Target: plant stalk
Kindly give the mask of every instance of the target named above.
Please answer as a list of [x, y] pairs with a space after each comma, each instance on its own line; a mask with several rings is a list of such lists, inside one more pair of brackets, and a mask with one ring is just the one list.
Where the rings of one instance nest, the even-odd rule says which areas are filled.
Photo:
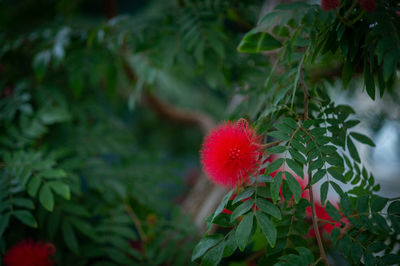
[[325, 265], [329, 266], [329, 263], [323, 246], [322, 241], [319, 230], [318, 225], [318, 221], [317, 223], [318, 218], [316, 214], [313, 196], [312, 185], [311, 186], [312, 178], [312, 174], [310, 171], [309, 176], [309, 183], [310, 201], [312, 213], [312, 222], [314, 231], [316, 235], [316, 239], [318, 244], [318, 246], [320, 253], [321, 259], [324, 263]]

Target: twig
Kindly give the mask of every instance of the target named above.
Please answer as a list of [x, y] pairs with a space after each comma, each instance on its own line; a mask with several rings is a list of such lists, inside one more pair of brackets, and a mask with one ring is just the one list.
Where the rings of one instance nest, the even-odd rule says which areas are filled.
[[307, 88], [304, 81], [304, 72], [303, 67], [300, 71], [300, 79], [299, 81], [304, 93], [304, 108], [303, 119], [305, 120], [309, 120], [308, 112], [309, 112], [308, 108], [309, 104], [310, 96], [307, 90]]
[[283, 142], [282, 140], [277, 140], [279, 141], [276, 141], [260, 145], [261, 149], [267, 149], [271, 147], [276, 146]]
[[351, 13], [359, 1], [358, 0], [354, 0], [351, 6], [346, 13], [344, 17], [344, 20], [347, 20], [349, 17]]
[[[196, 125], [200, 127], [203, 133], [209, 132], [216, 124], [212, 117], [204, 113], [190, 110], [182, 109], [164, 101], [154, 95], [147, 90], [143, 95], [144, 102], [148, 104], [151, 108], [164, 118], [174, 122], [180, 123], [186, 125]], [[137, 82], [137, 78], [131, 66], [127, 60], [122, 51], [121, 54], [122, 66], [128, 80], [133, 84]]]
[[141, 223], [137, 216], [131, 207], [128, 203], [125, 203], [125, 209], [128, 214], [131, 218], [133, 222], [134, 223], [137, 230], [142, 241], [145, 242], [147, 241], [147, 238], [142, 228]]
[[317, 265], [322, 258], [320, 256], [312, 265], [312, 266]]
[[341, 16], [337, 10], [335, 10], [335, 12], [340, 21], [345, 25], [349, 27], [351, 27], [351, 25], [349, 25], [349, 23]]
[[[316, 214], [313, 196], [312, 183], [312, 172], [310, 172], [309, 175], [309, 181], [307, 186], [308, 186], [310, 194], [310, 201], [312, 213], [312, 218], [313, 228], [315, 232], [321, 258], [325, 265], [329, 265], [323, 246], [318, 226], [318, 218]], [[304, 113], [303, 115], [305, 120], [309, 119], [308, 114], [309, 97], [310, 97], [306, 86], [304, 82], [304, 74], [302, 70], [301, 73], [301, 80], [300, 78], [301, 85], [303, 89], [304, 95]]]
[[312, 218], [313, 228], [316, 235], [316, 239], [318, 244], [319, 249], [321, 258], [324, 263], [324, 264], [329, 266], [329, 263], [326, 256], [323, 246], [319, 230], [318, 225], [318, 221], [317, 223], [318, 218], [316, 214], [313, 196], [312, 185], [311, 186], [312, 178], [312, 174], [310, 171], [309, 176], [309, 183], [310, 201], [312, 213]]

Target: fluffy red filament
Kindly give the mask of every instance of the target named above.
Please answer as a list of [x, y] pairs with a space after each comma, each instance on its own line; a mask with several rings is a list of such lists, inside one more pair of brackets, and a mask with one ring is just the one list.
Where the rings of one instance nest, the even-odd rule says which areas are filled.
[[50, 258], [51, 255], [55, 253], [55, 248], [53, 244], [49, 243], [35, 242], [32, 240], [23, 240], [18, 243], [9, 250], [8, 250], [3, 259], [4, 266], [25, 266], [29, 265], [34, 266], [49, 266], [54, 265], [53, 261]]
[[337, 9], [340, 5], [340, 1], [338, 0], [322, 0], [321, 3], [321, 5], [322, 9], [326, 11], [333, 10]]
[[261, 163], [261, 138], [254, 130], [250, 128], [245, 120], [240, 120], [237, 122], [225, 122], [214, 129], [206, 136], [200, 152], [203, 168], [209, 179], [219, 185], [226, 187], [235, 187], [246, 183], [249, 179], [249, 175], [254, 174], [258, 169]]
[[371, 13], [373, 13], [374, 12], [376, 8], [376, 4], [375, 0], [360, 0], [360, 2], [359, 3], [361, 8]]

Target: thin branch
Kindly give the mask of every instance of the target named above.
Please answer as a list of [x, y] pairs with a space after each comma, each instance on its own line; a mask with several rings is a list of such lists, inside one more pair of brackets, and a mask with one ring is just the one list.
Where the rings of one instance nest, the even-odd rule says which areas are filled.
[[316, 239], [318, 244], [319, 249], [321, 258], [324, 263], [324, 264], [329, 266], [329, 263], [323, 246], [322, 241], [319, 230], [318, 225], [318, 218], [316, 214], [313, 196], [312, 185], [311, 186], [312, 180], [312, 174], [310, 171], [309, 176], [309, 183], [308, 181], [310, 196], [310, 201], [312, 213], [312, 218], [313, 228], [316, 235]]
[[[310, 172], [309, 175], [309, 181], [307, 186], [308, 186], [310, 194], [310, 201], [312, 213], [312, 220], [313, 228], [315, 232], [321, 258], [325, 265], [329, 265], [322, 242], [318, 226], [318, 218], [316, 214], [313, 196], [312, 183], [312, 172]], [[303, 113], [304, 120], [308, 120], [309, 119], [308, 112], [308, 108], [310, 96], [307, 90], [307, 88], [304, 81], [304, 73], [303, 69], [301, 69], [300, 78], [300, 83], [304, 93], [304, 115]]]
[[358, 0], [354, 0], [351, 6], [346, 13], [344, 17], [344, 20], [347, 20], [351, 14], [353, 10], [358, 3], [359, 2]]
[[[203, 133], [206, 133], [213, 128], [216, 124], [212, 117], [205, 113], [179, 108], [171, 104], [166, 102], [147, 91], [143, 95], [143, 99], [145, 103], [155, 111], [162, 117], [171, 121], [187, 125], [196, 125], [200, 127]], [[122, 53], [121, 56], [122, 64], [125, 74], [127, 78], [132, 84], [136, 83], [137, 78], [131, 66]]]
[[276, 146], [283, 142], [282, 140], [277, 140], [279, 141], [276, 141], [260, 145], [261, 149], [268, 149], [268, 148]]
[[300, 78], [299, 83], [300, 81], [300, 86], [302, 87], [304, 95], [304, 108], [303, 119], [305, 120], [309, 120], [309, 115], [308, 117], [309, 110], [308, 108], [309, 104], [310, 96], [307, 90], [307, 88], [305, 84], [304, 77], [304, 72], [303, 67], [300, 71]]
[[322, 258], [320, 256], [312, 265], [312, 266], [317, 265]]
[[132, 220], [135, 225], [136, 228], [142, 241], [145, 242], [147, 241], [147, 238], [145, 234], [141, 225], [141, 223], [137, 216], [131, 207], [127, 202], [125, 205], [125, 209], [128, 214]]

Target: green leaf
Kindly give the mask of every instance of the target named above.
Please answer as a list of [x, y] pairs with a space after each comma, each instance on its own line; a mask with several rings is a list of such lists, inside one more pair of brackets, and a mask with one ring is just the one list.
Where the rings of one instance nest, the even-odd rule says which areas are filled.
[[236, 241], [239, 248], [242, 252], [245, 248], [249, 240], [252, 229], [253, 221], [253, 213], [251, 212], [244, 216], [244, 217], [237, 227], [235, 234]]
[[353, 260], [357, 265], [360, 262], [363, 252], [362, 248], [358, 243], [354, 242], [351, 248], [350, 253]]
[[280, 197], [280, 189], [282, 181], [282, 177], [283, 173], [282, 172], [278, 172], [273, 179], [271, 186], [271, 195], [274, 202], [276, 202]]
[[254, 187], [251, 187], [238, 194], [232, 202], [232, 204], [234, 204], [238, 202], [243, 199], [251, 197], [254, 193], [255, 191]]
[[344, 176], [338, 171], [336, 167], [332, 167], [328, 168], [328, 171], [331, 176], [336, 179], [344, 183], [346, 182]]
[[281, 42], [274, 38], [273, 36], [266, 32], [248, 32], [243, 38], [240, 43], [238, 47], [238, 51], [244, 53], [258, 53], [262, 51], [275, 50], [273, 49], [279, 48], [282, 46]]
[[279, 131], [271, 131], [273, 132], [269, 132], [268, 135], [276, 139], [284, 141], [288, 141], [290, 138], [290, 136], [286, 133]]
[[328, 214], [333, 220], [338, 221], [340, 220], [341, 216], [339, 212], [330, 202], [331, 201], [327, 201], [326, 206], [327, 207], [325, 207]]
[[311, 127], [311, 126], [315, 124], [315, 121], [313, 120], [306, 120], [304, 121], [303, 122], [303, 126], [307, 129]]
[[223, 239], [223, 235], [219, 234], [214, 234], [216, 235], [211, 235], [203, 237], [198, 244], [194, 247], [191, 260], [193, 261], [199, 258], [204, 254], [205, 254], [207, 250], [214, 246], [218, 243]]
[[371, 99], [374, 100], [375, 98], [375, 86], [373, 73], [370, 72], [367, 63], [365, 63], [364, 67], [364, 71], [363, 76], [364, 74], [364, 80], [366, 88], [366, 90]]
[[293, 132], [295, 130], [286, 124], [282, 123], [283, 124], [278, 124], [274, 126], [282, 132], [286, 134], [291, 135]]
[[337, 149], [335, 146], [329, 145], [322, 145], [324, 146], [320, 146], [320, 150], [325, 154], [330, 154], [334, 153]]
[[43, 112], [40, 113], [40, 118], [44, 124], [48, 125], [59, 122], [64, 122], [70, 120], [71, 116], [70, 115], [66, 109], [61, 107], [51, 107], [53, 108], [44, 109]]
[[23, 207], [29, 209], [34, 209], [35, 207], [33, 201], [29, 199], [25, 198], [14, 198], [13, 201], [14, 205], [18, 206], [19, 207]]
[[277, 146], [267, 149], [267, 153], [272, 154], [277, 154], [282, 153], [286, 151], [286, 147], [284, 146]]
[[296, 249], [300, 256], [301, 257], [304, 259], [307, 264], [308, 265], [313, 263], [314, 261], [314, 257], [311, 251], [308, 249], [304, 247], [297, 247], [294, 249]]
[[293, 129], [296, 129], [298, 126], [296, 122], [296, 121], [291, 118], [287, 117], [286, 117], [282, 119], [282, 121]]
[[46, 210], [51, 211], [53, 210], [54, 206], [54, 197], [48, 184], [46, 184], [40, 189], [39, 196], [39, 200], [42, 205]]
[[32, 214], [28, 211], [24, 210], [16, 210], [18, 211], [14, 211], [13, 214], [15, 217], [23, 223], [31, 227], [36, 228], [38, 227], [38, 225], [35, 219]]
[[275, 205], [267, 200], [262, 198], [258, 198], [256, 202], [258, 208], [262, 211], [280, 220], [282, 218], [281, 215], [280, 209]]
[[384, 57], [383, 68], [384, 80], [387, 81], [388, 81], [392, 74], [396, 71], [396, 67], [400, 58], [399, 57], [400, 54], [399, 53], [398, 48], [395, 48], [386, 53]]
[[339, 185], [334, 182], [331, 181], [330, 183], [333, 188], [336, 192], [341, 198], [344, 194], [344, 193], [342, 189]]
[[315, 128], [310, 130], [310, 133], [314, 136], [322, 136], [326, 134], [326, 130], [325, 128], [321, 128], [317, 127]]
[[347, 194], [343, 194], [345, 195], [342, 197], [341, 196], [340, 203], [341, 203], [340, 205], [343, 211], [346, 216], [350, 216], [353, 212], [353, 206]]
[[33, 60], [32, 65], [33, 68], [37, 79], [40, 81], [42, 80], [47, 70], [49, 63], [51, 59], [51, 53], [49, 50], [45, 50], [40, 52], [35, 55]]
[[62, 182], [58, 181], [52, 181], [47, 183], [52, 189], [55, 192], [64, 198], [68, 200], [70, 199], [70, 189], [68, 185]]
[[364, 144], [366, 144], [370, 146], [375, 147], [375, 145], [373, 141], [368, 137], [362, 134], [355, 132], [351, 132], [350, 135], [355, 139], [360, 142]]
[[27, 190], [28, 194], [32, 197], [36, 197], [35, 196], [40, 186], [41, 180], [38, 176], [33, 176], [30, 180], [27, 185]]
[[400, 259], [400, 255], [394, 254], [389, 254], [385, 255], [381, 258], [384, 263], [388, 265], [395, 265], [399, 263]]
[[344, 65], [342, 71], [342, 80], [344, 89], [348, 88], [347, 87], [347, 86], [351, 80], [354, 73], [355, 68], [355, 64], [349, 60], [347, 60]]
[[289, 149], [289, 152], [293, 159], [297, 160], [299, 162], [304, 165], [305, 163], [306, 165], [306, 160], [303, 155], [300, 154], [300, 153], [293, 149]]
[[311, 185], [313, 185], [317, 183], [319, 181], [325, 176], [326, 172], [326, 170], [324, 169], [320, 169], [312, 176], [312, 180]]
[[0, 218], [0, 238], [1, 238], [4, 232], [8, 226], [9, 222], [10, 215], [8, 212], [7, 214], [1, 215]]
[[285, 158], [279, 158], [275, 160], [274, 160], [271, 164], [267, 166], [266, 171], [265, 175], [266, 174], [270, 174], [274, 172], [279, 169], [285, 160], [283, 159]]
[[276, 242], [277, 236], [277, 231], [274, 225], [266, 215], [262, 213], [258, 212], [256, 213], [256, 217], [258, 221], [259, 227], [260, 225], [261, 230], [267, 239], [267, 240], [271, 246], [272, 247], [274, 247]]
[[[79, 218], [73, 217], [69, 217], [69, 222], [79, 231], [83, 234], [90, 238], [94, 240], [96, 240], [96, 233], [91, 225], [85, 220]], [[129, 232], [128, 234], [124, 234], [124, 236], [129, 237], [131, 237], [130, 236]]]
[[357, 212], [360, 213], [366, 213], [368, 211], [369, 207], [368, 202], [369, 204], [369, 199], [368, 195], [363, 195], [359, 197], [358, 196], [357, 203]]
[[233, 190], [230, 191], [226, 194], [221, 202], [217, 208], [214, 213], [213, 219], [221, 213], [228, 202], [233, 192]]
[[79, 247], [75, 234], [75, 232], [70, 224], [65, 220], [64, 220], [61, 227], [63, 236], [65, 243], [67, 246], [73, 253], [78, 254], [79, 254]]
[[371, 208], [372, 212], [378, 212], [382, 210], [386, 205], [388, 201], [388, 198], [381, 197], [379, 196], [375, 196], [374, 200], [372, 202]]
[[321, 204], [324, 205], [325, 205], [325, 202], [327, 197], [329, 186], [329, 182], [326, 182], [322, 184], [320, 188]]
[[235, 228], [230, 234], [226, 240], [225, 242], [225, 246], [223, 254], [223, 257], [228, 257], [232, 255], [236, 249], [237, 247], [236, 239], [235, 234]]
[[360, 158], [357, 150], [354, 144], [349, 136], [347, 138], [347, 146], [351, 156], [354, 160], [360, 163]]
[[341, 234], [340, 230], [336, 227], [334, 227], [331, 232], [331, 239], [333, 243], [336, 243], [339, 238]]
[[286, 159], [286, 162], [289, 167], [299, 176], [302, 178], [304, 177], [303, 171], [303, 167], [298, 164], [298, 163], [291, 159]]
[[308, 171], [310, 172], [314, 170], [319, 169], [323, 167], [324, 163], [321, 157], [318, 157], [316, 160], [312, 161], [311, 161]]
[[[86, 217], [90, 217], [90, 214], [85, 207], [75, 204], [67, 202], [63, 203], [63, 211], [65, 211], [67, 213], [79, 216]], [[114, 219], [116, 219], [115, 216]]]
[[40, 171], [40, 176], [47, 178], [63, 178], [67, 176], [65, 172], [66, 171], [64, 171], [60, 169], [46, 169], [48, 170], [44, 170]]
[[377, 225], [379, 230], [384, 230], [386, 234], [391, 232], [391, 229], [387, 224], [386, 220], [380, 215], [375, 213], [373, 214], [372, 215], [373, 219]]
[[301, 191], [302, 193], [301, 187], [297, 180], [293, 177], [293, 175], [288, 172], [285, 172], [286, 179], [288, 183], [290, 189], [294, 196], [296, 203], [300, 200], [301, 196]]
[[218, 265], [222, 257], [224, 249], [225, 243], [226, 242], [222, 241], [220, 243], [208, 250], [204, 257], [203, 258], [201, 264], [203, 266], [214, 266]]
[[252, 199], [250, 199], [244, 202], [236, 208], [233, 212], [231, 216], [231, 222], [235, 220], [237, 218], [245, 213], [250, 210], [254, 203], [254, 200]]

